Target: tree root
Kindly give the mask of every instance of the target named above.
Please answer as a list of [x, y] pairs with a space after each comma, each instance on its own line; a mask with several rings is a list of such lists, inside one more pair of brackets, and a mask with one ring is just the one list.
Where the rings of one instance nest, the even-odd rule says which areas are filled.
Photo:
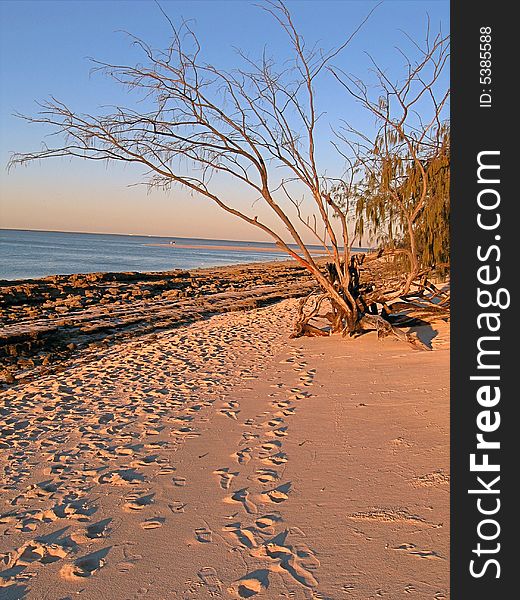
[[310, 324], [307, 323], [303, 324], [295, 324], [293, 332], [289, 336], [291, 339], [301, 337], [307, 336], [308, 337], [329, 336], [328, 332], [324, 330]]
[[431, 348], [424, 343], [414, 334], [407, 333], [399, 329], [394, 327], [387, 321], [378, 315], [364, 314], [359, 323], [363, 326], [366, 324], [371, 328], [377, 330], [378, 340], [391, 335], [395, 336], [396, 338], [409, 344], [415, 349], [420, 350], [431, 350]]
[[[296, 318], [290, 338], [295, 338], [305, 336], [313, 337], [316, 336], [328, 336], [329, 333], [309, 323], [310, 320], [318, 316], [319, 310], [323, 302], [327, 298], [327, 294], [317, 294], [314, 292], [311, 293], [299, 301], [297, 317]], [[314, 305], [309, 313], [305, 313], [305, 306], [314, 296]]]
[[[423, 350], [431, 349], [419, 339], [416, 334], [407, 333], [393, 326], [388, 320], [377, 314], [363, 313], [357, 323], [356, 331], [351, 331], [346, 327], [341, 325], [343, 321], [335, 310], [320, 315], [320, 309], [324, 301], [328, 299], [328, 294], [313, 292], [299, 301], [297, 316], [294, 325], [290, 338], [296, 338], [306, 336], [312, 337], [321, 336], [328, 336], [334, 331], [342, 331], [343, 335], [360, 333], [367, 328], [376, 329], [379, 340], [390, 335], [411, 345], [414, 349]], [[331, 322], [331, 331], [324, 330], [310, 323], [312, 318], [323, 317]], [[305, 307], [312, 302], [310, 311], [306, 312]]]

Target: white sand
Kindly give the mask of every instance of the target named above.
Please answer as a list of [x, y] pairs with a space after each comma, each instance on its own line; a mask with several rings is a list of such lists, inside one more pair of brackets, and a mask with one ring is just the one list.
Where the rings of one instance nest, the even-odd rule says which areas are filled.
[[58, 375], [13, 388], [3, 394], [1, 462], [4, 483], [1, 502], [2, 556], [0, 598], [111, 600], [239, 598], [402, 599], [448, 599], [449, 547], [448, 331], [441, 327], [432, 352], [418, 352], [395, 340], [378, 341], [373, 333], [356, 340], [329, 338], [288, 340], [288, 328], [296, 300], [287, 300], [271, 308], [222, 315], [182, 328], [113, 347], [85, 359]]

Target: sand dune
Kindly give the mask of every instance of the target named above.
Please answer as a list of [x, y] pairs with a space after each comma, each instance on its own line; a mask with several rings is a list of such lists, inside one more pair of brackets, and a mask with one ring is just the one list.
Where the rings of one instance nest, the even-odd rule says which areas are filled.
[[417, 352], [390, 338], [379, 343], [372, 333], [352, 342], [334, 338], [288, 340], [289, 318], [297, 300], [289, 299], [267, 308], [215, 316], [181, 328], [118, 344], [85, 356], [64, 372], [12, 387], [3, 393], [1, 459], [3, 478], [0, 523], [3, 531], [0, 598], [117, 600], [237, 598], [354, 599], [448, 598], [448, 373], [447, 330], [443, 324], [433, 342], [434, 352]]

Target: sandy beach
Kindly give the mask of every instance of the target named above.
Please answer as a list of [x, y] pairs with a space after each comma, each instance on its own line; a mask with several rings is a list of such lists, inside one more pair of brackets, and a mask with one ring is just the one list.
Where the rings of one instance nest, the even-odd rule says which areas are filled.
[[291, 319], [297, 300], [290, 298], [262, 308], [214, 315], [187, 325], [88, 350], [61, 371], [10, 387], [2, 392], [2, 530], [0, 599], [111, 600], [239, 598], [351, 599], [406, 598], [441, 600], [449, 597], [449, 469], [448, 325], [435, 321], [431, 352], [416, 351], [395, 339], [378, 340], [374, 332], [350, 341], [338, 336], [289, 340]]

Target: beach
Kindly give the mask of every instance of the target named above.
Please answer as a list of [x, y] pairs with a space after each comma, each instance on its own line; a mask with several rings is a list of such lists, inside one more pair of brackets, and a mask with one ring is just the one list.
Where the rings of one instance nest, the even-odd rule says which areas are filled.
[[[112, 301], [86, 303], [66, 310], [66, 324], [58, 321], [60, 298], [51, 306], [15, 320], [21, 339], [5, 338], [19, 355], [7, 365], [12, 381], [3, 384], [1, 458], [3, 477], [0, 514], [2, 530], [0, 598], [113, 600], [239, 598], [351, 599], [447, 599], [449, 589], [449, 324], [438, 318], [430, 322], [431, 351], [418, 351], [394, 338], [378, 340], [374, 331], [353, 340], [338, 336], [289, 339], [298, 300], [309, 283], [302, 274], [289, 270], [268, 284], [265, 273], [273, 268], [257, 266], [242, 270], [237, 285], [236, 272], [222, 270], [205, 286], [217, 285], [212, 294], [193, 291], [205, 276], [193, 272], [189, 278], [191, 291], [163, 301], [160, 317], [141, 320], [143, 327], [114, 326], [114, 310], [151, 315], [164, 289], [118, 305], [118, 293], [112, 292]], [[28, 346], [20, 327], [45, 320], [64, 337], [51, 352], [42, 333], [42, 346]], [[97, 330], [95, 341], [73, 323], [89, 320], [107, 325]], [[101, 277], [90, 284], [114, 289], [119, 282]], [[28, 304], [19, 293], [20, 311]], [[41, 354], [54, 356], [44, 366]]]

